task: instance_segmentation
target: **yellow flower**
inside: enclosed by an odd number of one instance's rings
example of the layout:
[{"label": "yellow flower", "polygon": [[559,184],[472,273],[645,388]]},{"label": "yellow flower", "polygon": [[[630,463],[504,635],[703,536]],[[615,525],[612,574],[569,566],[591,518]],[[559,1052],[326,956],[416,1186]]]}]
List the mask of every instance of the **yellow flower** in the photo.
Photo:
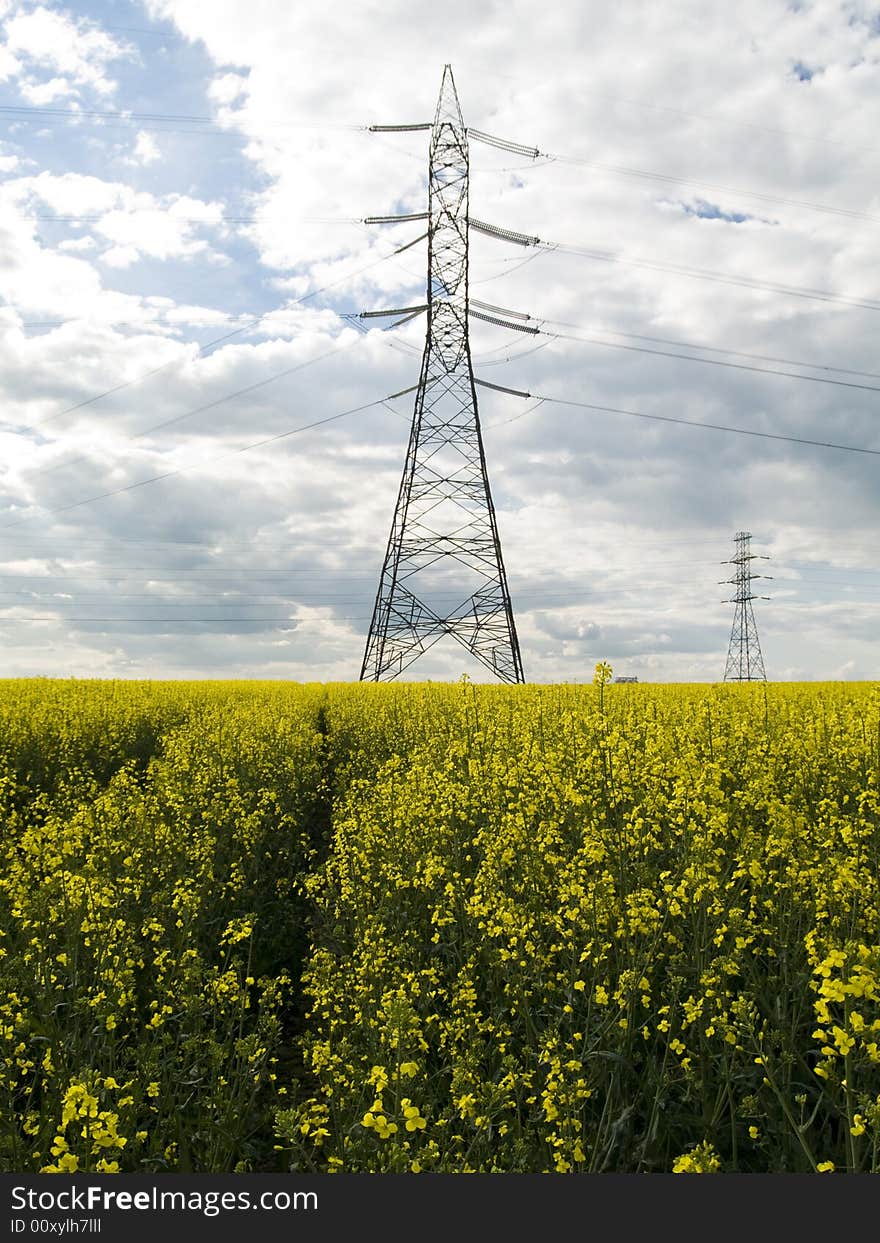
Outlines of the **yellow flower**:
[{"label": "yellow flower", "polygon": [[418,1107],[413,1106],[409,1098],[403,1098],[401,1105],[405,1121],[405,1126],[407,1131],[412,1132],[425,1128],[427,1124],[425,1119],[421,1117]]},{"label": "yellow flower", "polygon": [[715,1173],[721,1170],[720,1159],[711,1144],[705,1141],[688,1152],[676,1158],[672,1168],[672,1173]]}]

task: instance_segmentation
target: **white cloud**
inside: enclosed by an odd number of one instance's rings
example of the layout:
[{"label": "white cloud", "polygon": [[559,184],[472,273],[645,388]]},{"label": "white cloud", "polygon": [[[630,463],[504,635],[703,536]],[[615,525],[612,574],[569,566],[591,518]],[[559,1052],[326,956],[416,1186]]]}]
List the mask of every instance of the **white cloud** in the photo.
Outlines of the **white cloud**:
[{"label": "white cloud", "polygon": [[166,312],[165,318],[168,323],[201,327],[208,326],[218,326],[229,322],[229,316],[224,312],[209,307],[193,306],[175,306]]},{"label": "white cloud", "polygon": [[59,243],[57,249],[62,252],[79,253],[95,249],[97,244],[94,238],[90,236],[67,239]]},{"label": "white cloud", "polygon": [[101,255],[101,262],[112,268],[125,269],[130,267],[140,259],[140,251],[134,245],[114,245],[103,251]]},{"label": "white cloud", "polygon": [[56,76],[50,79],[41,81],[24,79],[20,82],[19,87],[22,97],[29,104],[35,106],[45,106],[63,99],[75,97],[78,92],[76,87],[68,78]]},{"label": "white cloud", "polygon": [[213,79],[209,88],[209,96],[219,104],[226,105],[233,103],[247,93],[248,87],[248,80],[246,76],[234,73],[225,73]]},{"label": "white cloud", "polygon": [[222,218],[222,206],[216,202],[207,202],[176,193],[160,196],[135,190],[126,183],[73,173],[57,175],[42,171],[39,175],[14,179],[3,186],[2,197],[17,204],[42,203],[54,212],[68,216],[86,218],[94,234],[111,244],[102,256],[103,262],[118,268],[125,268],[145,257],[164,260],[210,255],[210,241],[195,235],[201,227],[219,224]]},{"label": "white cloud", "polygon": [[146,166],[153,163],[162,157],[158,144],[152,134],[142,130],[138,135],[133,154],[133,159],[135,163]]},{"label": "white cloud", "polygon": [[0,81],[6,81],[11,77],[16,76],[20,71],[21,66],[19,62],[10,52],[6,46],[0,45]]},{"label": "white cloud", "polygon": [[[34,9],[17,12],[6,23],[7,48],[29,67],[45,67],[55,71],[56,77],[69,83],[90,88],[100,95],[110,95],[116,85],[106,74],[107,67],[115,60],[132,54],[130,46],[118,41],[107,33],[62,10],[52,10],[39,6]],[[32,93],[40,88],[30,87]]]}]

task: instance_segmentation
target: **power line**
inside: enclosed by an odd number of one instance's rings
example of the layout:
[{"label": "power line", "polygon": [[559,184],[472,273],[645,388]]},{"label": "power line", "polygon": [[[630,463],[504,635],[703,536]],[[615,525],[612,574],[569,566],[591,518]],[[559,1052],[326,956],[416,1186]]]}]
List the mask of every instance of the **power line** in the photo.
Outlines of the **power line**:
[{"label": "power line", "polygon": [[[532,322],[530,324],[509,322],[479,310],[469,309],[469,316],[494,325],[547,337],[548,341],[507,358],[486,363],[490,366],[528,355],[544,347],[551,340],[569,340],[612,348],[762,374],[766,374],[869,392],[880,392],[880,386],[864,384],[854,381],[838,380],[828,376],[814,376],[768,367],[761,367],[655,349],[645,346],[628,345],[603,338],[581,337],[559,332],[549,332],[535,325],[553,324],[575,327],[581,326],[547,318],[543,318],[501,308],[491,308],[503,312],[506,318]],[[866,372],[822,364],[816,364],[794,360],[766,358],[766,361],[781,361],[791,365],[838,373],[870,377],[880,379],[880,373]],[[767,357],[718,347],[682,343],[690,348],[730,354],[736,357],[761,359]],[[634,340],[648,340],[671,344],[679,344],[656,338],[611,330],[614,334]],[[490,308],[492,304],[483,303],[471,298],[471,307]],[[481,226],[487,232],[487,226]]]},{"label": "power line", "polygon": [[[42,509],[45,515],[68,512],[81,506],[129,492],[159,481],[179,475],[190,470],[213,464],[221,460],[253,450],[365,410],[408,392],[415,391],[413,386],[389,397],[377,399],[350,409],[271,436],[216,456],[204,462],[195,463],[169,471],[65,505]],[[16,526],[37,516],[23,517],[15,522],[2,524],[1,530]]]},{"label": "power line", "polygon": [[856,210],[764,193],[653,171],[601,163],[580,158],[541,152],[558,162],[587,167],[619,175],[731,194],[764,202],[805,209],[820,213],[837,215],[880,225],[880,217]]},{"label": "power line", "polygon": [[[80,601],[111,600],[115,603],[123,601],[149,601],[155,606],[185,608],[193,604],[203,604],[207,607],[247,608],[256,601],[273,600],[302,600],[316,593],[296,587],[286,591],[253,592],[233,589],[223,592],[190,592],[182,596],[170,596],[161,592],[121,592],[109,587],[100,591],[55,592],[32,589],[9,589],[0,591],[0,597],[25,597],[21,604],[0,604],[0,608],[11,609],[44,600],[47,606],[67,607]],[[701,588],[705,580],[662,579],[647,583],[640,574],[638,583],[623,587],[604,587],[592,590],[581,587],[570,591],[534,588],[518,590],[516,594],[518,603],[532,599],[560,602],[559,607],[575,607],[587,598],[590,603],[609,594],[633,594],[643,589],[666,591],[671,586]],[[811,579],[780,579],[777,574],[777,592],[795,594],[807,590],[814,601],[817,582]],[[369,593],[339,594],[323,592],[310,607],[329,607],[363,600]],[[846,580],[832,580],[826,585],[875,594],[880,589],[880,584],[854,584]],[[445,597],[458,599],[461,593],[447,592]]]},{"label": "power line", "polygon": [[[537,398],[542,402],[579,408],[629,417],[733,434],[822,448],[875,456],[880,456],[880,449],[848,445],[774,433],[764,432],[727,425],[694,421],[672,416],[658,415],[543,395],[520,393],[514,390],[502,390],[521,396]],[[486,382],[477,379],[476,383],[486,386]]]},{"label": "power line", "polygon": [[[266,624],[313,623],[345,621],[367,622],[368,615],[343,615],[333,612],[336,603],[356,603],[360,597],[347,597],[328,602],[320,601],[304,606],[314,611],[326,610],[332,615],[328,618],[316,617],[314,613],[274,616],[240,614],[219,616],[188,617],[179,615],[167,616],[147,616],[141,613],[112,616],[77,616],[58,610],[47,616],[23,616],[12,613],[16,605],[0,605],[0,623],[51,623],[71,625],[89,624],[138,625],[174,624],[201,625]],[[650,584],[640,583],[635,587],[583,590],[573,593],[577,598],[553,603],[548,607],[537,608],[526,603],[522,607],[523,613],[538,614],[557,613],[584,606],[600,607],[605,596],[625,595],[638,596],[640,587],[650,590],[668,592],[668,584],[661,582]],[[531,595],[547,600],[547,594],[536,591],[518,593],[518,598],[528,599]],[[696,581],[682,583],[679,578],[677,585],[694,591],[702,585]],[[205,605],[204,598],[195,597],[180,602],[181,608],[197,602]],[[156,605],[166,607],[175,601],[156,599]],[[254,595],[254,599],[280,598],[272,595]],[[226,602],[234,607],[247,607],[246,603]],[[224,607],[221,603],[205,607]],[[79,598],[86,599],[85,593]]]},{"label": "power line", "polygon": [[84,408],[119,392],[138,385],[164,371],[183,366],[197,358],[205,356],[209,350],[255,327],[280,310],[287,311],[306,302],[391,258],[403,248],[399,248],[386,255],[380,256],[369,263],[296,299],[283,308],[275,308],[212,340],[200,347],[192,358],[175,358],[133,379],[121,383],[27,425],[25,429],[36,429],[55,419]]},{"label": "power line", "polygon": [[[16,218],[48,223],[70,224],[75,223],[96,223],[105,220],[108,215],[119,216],[128,216],[142,214],[156,214],[170,216],[176,222],[209,226],[220,224],[249,224],[271,219],[268,214],[235,215],[225,214],[215,218],[181,216],[173,212],[173,205],[149,207],[108,207],[103,213],[80,215],[55,215],[17,212],[9,214]],[[340,217],[300,216],[291,217],[287,220],[294,220],[300,223],[361,225],[362,221],[356,218]]]},{"label": "power line", "polygon": [[180,41],[182,36],[173,31],[155,30],[150,29],[110,24],[101,22],[99,26],[93,28],[99,32],[107,29],[130,33],[144,34],[152,36],[166,38],[175,41]]},{"label": "power line", "polygon": [[[327,351],[316,357],[291,366],[261,380],[234,391],[223,394],[219,397],[190,410],[164,420],[125,438],[125,442],[134,442],[156,431],[161,430],[218,407],[230,401],[263,388],[279,380],[345,351],[351,345],[343,345]],[[78,457],[46,467],[32,473],[32,477],[37,477],[69,467],[89,457],[84,454]]]},{"label": "power line", "polygon": [[[644,346],[629,345],[604,338],[576,336],[559,332],[547,332],[543,327],[507,322],[497,317],[473,310],[468,313],[473,317],[503,327],[546,336],[554,340],[567,340],[645,354],[757,373],[775,375],[815,383],[819,383],[871,392],[880,392],[880,386],[870,385],[822,376],[815,376],[739,363],[728,362],[720,359],[703,358],[682,353],[659,350]],[[562,323],[551,319],[538,319],[536,323],[545,324]],[[514,312],[507,312],[521,319],[533,319],[533,317]],[[795,363],[791,365],[810,366],[810,364]],[[482,306],[474,300],[471,305]],[[619,334],[631,337],[635,334]]]},{"label": "power line", "polygon": [[261,624],[275,623],[284,626],[290,623],[340,621],[366,621],[366,617],[341,617],[337,615],[327,618],[304,616],[282,617],[212,617],[206,618],[160,617],[147,618],[138,616],[100,617],[68,617],[56,615],[45,617],[24,617],[0,615],[0,623],[23,623],[52,622],[71,625],[88,624],[130,624],[142,626],[158,624],[193,624],[202,625]]},{"label": "power line", "polygon": [[[546,151],[471,129],[467,131],[471,138],[496,148],[531,157],[534,163],[520,167],[534,167],[537,160],[586,167],[618,175],[730,194],[742,197],[880,224],[880,218],[861,211],[713,183],[661,171],[609,164],[580,157]],[[205,115],[60,108],[28,105],[0,105],[0,115],[22,120],[37,116],[42,123],[65,120],[74,120],[104,123],[105,128],[139,128],[154,132],[194,134],[233,138],[242,141],[245,137],[240,130],[221,126],[215,117]],[[310,129],[361,132],[372,130],[415,130],[425,126],[373,126],[362,124],[287,122],[273,122],[267,128],[290,129]],[[178,128],[183,124],[199,127],[191,130]],[[108,121],[116,124],[107,126]]]},{"label": "power line", "polygon": [[[182,422],[234,399],[248,394],[344,351],[351,347],[352,343],[336,347],[312,359],[306,360],[238,390],[224,394],[219,397],[188,411],[151,425],[134,434],[124,438],[125,442],[134,442],[154,432]],[[88,454],[82,454],[77,457],[48,466],[32,473],[32,479],[64,469],[88,458]],[[331,312],[350,325],[360,326],[351,315]],[[389,331],[408,321],[413,315],[390,326]]]},{"label": "power line", "polygon": [[[61,553],[52,560],[83,560],[80,549],[89,545],[109,546],[114,555],[128,558],[130,544],[149,554],[151,549],[164,553],[170,549],[180,549],[214,555],[214,550],[222,546],[224,555],[233,555],[239,548],[247,554],[248,568],[240,572],[260,573],[259,567],[253,568],[254,552],[261,551],[274,555],[277,551],[288,552],[312,548],[321,551],[329,547],[348,548],[373,539],[372,533],[368,535],[361,528],[345,537],[304,539],[297,535],[292,545],[291,538],[276,542],[257,538],[237,540],[220,537],[216,540],[180,540],[142,539],[113,535],[91,535],[79,533],[29,532],[15,537],[15,560],[27,559],[27,550],[36,542],[50,541],[53,551],[66,542],[73,546],[73,553]],[[650,550],[661,546],[659,542],[627,540],[628,546],[638,550]],[[332,576],[363,576],[361,571],[333,569]],[[585,571],[604,572],[608,564],[583,567]],[[237,568],[237,562],[214,564],[218,570]],[[125,560],[128,569],[150,571],[154,566],[133,567]],[[814,565],[812,561],[790,557],[794,563]],[[693,542],[709,546],[712,542],[709,538]],[[671,540],[669,545],[686,544],[685,540]],[[39,550],[33,550],[31,556],[40,559]],[[685,565],[694,564],[692,559],[677,564]],[[332,572],[321,570],[321,577]],[[847,571],[850,566],[835,567]],[[311,573],[311,571],[292,571],[296,573]],[[880,573],[880,567],[869,572]],[[704,564],[716,564],[707,559]],[[616,541],[609,546],[616,549]]]},{"label": "power line", "polygon": [[880,311],[880,302],[850,298],[830,291],[789,285],[779,282],[768,282],[734,274],[637,258],[631,258],[619,253],[595,250],[571,244],[555,242],[472,221],[470,223],[488,235],[524,246],[534,246],[538,252],[568,254],[600,262],[615,263],[741,287],[875,311]]},{"label": "power line", "polygon": [[[760,367],[748,364],[731,362],[720,359],[702,358],[697,356],[611,341],[605,338],[580,337],[564,333],[545,333],[555,339],[568,340],[627,351],[721,367],[754,373],[774,375],[808,382],[834,386],[869,392],[880,392],[880,386],[836,379],[824,376],[815,376],[786,371],[776,368]],[[542,322],[553,323],[549,320]]]},{"label": "power line", "polygon": [[[209,583],[213,576],[243,578],[276,578],[325,584],[337,579],[343,582],[354,580],[374,581],[375,575],[367,572],[302,570],[279,568],[275,562],[273,568],[243,568],[235,566],[179,567],[163,571],[161,567],[145,566],[126,567],[124,574],[116,574],[110,569],[104,572],[93,570],[80,574],[63,573],[33,574],[0,570],[0,578],[33,581],[39,584],[59,582],[86,582],[98,577],[112,578],[114,582],[130,580],[139,582],[141,574],[146,581],[163,580],[172,581],[206,576]],[[593,565],[579,566],[578,571],[581,575],[636,573],[643,579],[644,570],[657,569],[656,561],[624,565]],[[690,566],[717,564],[705,559],[664,563],[675,568],[686,568]]]},{"label": "power line", "polygon": [[877,148],[856,146],[831,139],[735,119],[722,113],[704,113],[663,105],[641,100],[595,92],[587,91],[589,95],[642,108],[731,126],[768,133],[833,148],[869,154],[880,154]]},{"label": "power line", "polygon": [[[116,573],[112,567],[102,566],[82,574],[34,574],[0,571],[0,580],[33,583],[32,587],[0,589],[0,595],[56,599],[60,605],[74,598],[94,598],[112,595],[113,599],[167,599],[174,602],[215,599],[231,604],[246,604],[248,600],[262,598],[292,598],[321,590],[323,599],[343,600],[360,599],[359,587],[369,585],[371,576],[365,573],[300,573],[295,570],[245,571],[234,568],[206,577],[206,572],[199,569],[164,571],[160,567]],[[880,583],[810,574],[789,578],[776,574],[779,589],[798,590],[805,587],[842,587],[873,592],[880,591]],[[621,577],[636,576],[641,585],[661,587],[669,580],[657,576],[652,583],[645,578],[644,570],[658,570],[657,562],[639,564],[578,567],[582,576],[603,576],[617,582]],[[552,585],[519,589],[517,597],[566,598],[594,594],[581,585],[568,589]],[[165,588],[191,584],[216,589],[169,596],[160,592],[119,591],[119,585],[130,582],[136,585],[149,583],[164,584]],[[292,584],[287,591],[253,591],[249,585],[237,586],[225,581],[251,578],[262,580],[281,579]],[[91,585],[108,584],[95,592],[58,586],[73,583]],[[668,567],[691,568],[708,564],[704,560],[668,563]],[[631,587],[601,589],[631,591]],[[674,575],[675,583],[682,582],[680,576]],[[878,573],[855,570],[851,573]],[[333,595],[323,594],[332,588]]]},{"label": "power line", "polygon": [[[825,371],[880,380],[880,373],[849,368],[823,363],[809,362],[781,357],[750,353],[730,348],[626,332],[618,329],[604,329],[614,335],[633,340],[648,341],[688,349],[701,350],[754,360]],[[548,319],[541,322],[579,328],[583,326]]]},{"label": "power line", "polygon": [[[769,203],[798,207],[824,214],[833,214],[880,224],[880,217],[853,209],[824,204],[714,183],[666,172],[604,163],[562,153],[551,152],[488,134],[475,129],[468,129],[469,138],[495,148],[530,157],[532,162],[522,168],[538,166],[537,161],[586,167],[618,175],[730,194]],[[216,117],[207,115],[63,108],[31,105],[0,105],[0,115],[25,120],[32,116],[45,122],[74,120],[98,123],[115,122],[114,128],[139,128],[161,133],[207,134],[244,140],[241,130],[222,126]],[[263,127],[281,129],[309,129],[354,132],[420,130],[428,127],[421,125],[385,126],[344,123],[290,122],[263,122]],[[180,125],[195,125],[196,129],[180,129]],[[411,158],[420,158],[404,151]]]},{"label": "power line", "polygon": [[546,151],[470,129],[468,135],[478,141],[503,150],[531,156],[536,159],[540,157],[559,163],[585,167],[618,175],[730,194],[782,205],[798,207],[826,214],[833,214],[880,224],[880,217],[856,210],[737,188],[680,176],[659,171],[609,164],[580,157]]},{"label": "power line", "polygon": [[[478,230],[503,241],[512,241],[519,245],[537,247],[533,254],[521,262],[530,262],[546,252],[560,251],[606,262],[615,262],[636,267],[648,267],[652,270],[667,271],[686,276],[733,285],[779,293],[789,293],[796,297],[814,298],[824,302],[837,302],[871,311],[880,311],[880,302],[861,302],[827,291],[783,285],[772,285],[768,282],[757,281],[750,278],[708,271],[703,268],[687,268],[674,265],[663,265],[653,261],[628,259],[609,251],[589,251],[579,247],[565,245],[560,242],[550,242],[523,234],[515,234],[510,230],[503,230],[470,220]],[[845,367],[837,367],[831,364],[801,362],[797,359],[777,358],[772,355],[753,354],[717,346],[704,346],[690,342],[676,342],[663,337],[652,337],[639,333],[620,332],[616,329],[608,329],[614,336],[630,338],[636,341],[647,341],[732,355],[732,357],[757,359],[761,362],[780,363],[844,375],[857,375],[871,379],[880,379],[880,373]],[[567,324],[563,321],[527,316],[535,319],[539,323],[560,323],[567,327],[580,327],[579,324]],[[790,374],[766,368],[741,368],[745,370],[767,370],[768,374]],[[853,388],[865,388],[874,393],[873,385],[852,384]],[[600,342],[595,340],[589,343],[614,346],[614,342]],[[792,379],[814,379],[805,375],[792,375]],[[705,359],[694,358],[691,362],[704,362]],[[491,276],[486,280],[497,280],[497,276]],[[645,349],[644,353],[661,353]],[[678,354],[669,357],[686,357]],[[563,336],[555,333],[550,336]]]},{"label": "power line", "polygon": [[[22,105],[0,105],[0,116],[36,115],[40,117],[97,121],[110,120],[136,123],[143,122],[168,122],[178,124],[194,124],[217,127],[219,121],[213,116],[116,110],[77,109],[46,106]],[[362,124],[355,124],[307,122],[276,122],[269,124],[268,128],[331,130],[357,132],[365,131],[368,127]]]},{"label": "power line", "polygon": [[741,287],[875,311],[880,311],[880,301],[854,299],[828,291],[787,285],[779,282],[768,282],[733,274],[675,264],[662,263],[646,259],[630,258],[618,253],[598,251],[569,244],[547,242],[542,239],[536,244],[545,250],[574,255],[596,261],[654,270],[701,280]]},{"label": "power line", "polygon": [[[197,136],[202,139],[222,139],[233,140],[243,145],[250,140],[248,134],[236,129],[225,129],[205,127],[189,129],[169,124],[164,125],[146,122],[132,122],[127,124],[123,121],[100,123],[100,134],[111,132],[144,132],[162,135],[180,135]],[[25,116],[10,118],[15,125],[39,125],[42,130],[54,123],[60,124],[64,123],[64,118],[44,118]],[[281,150],[280,144],[262,140],[277,150]],[[43,137],[42,132],[36,137]],[[119,158],[113,155],[112,159]]]}]

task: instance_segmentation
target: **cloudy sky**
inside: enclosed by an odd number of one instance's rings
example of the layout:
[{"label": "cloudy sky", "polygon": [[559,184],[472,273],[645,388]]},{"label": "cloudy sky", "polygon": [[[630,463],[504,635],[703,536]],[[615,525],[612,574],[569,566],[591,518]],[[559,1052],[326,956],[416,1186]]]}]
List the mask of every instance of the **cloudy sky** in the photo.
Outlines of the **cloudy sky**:
[{"label": "cloudy sky", "polygon": [[[480,415],[527,680],[588,681],[598,659],[642,681],[714,681],[722,678],[733,609],[724,602],[734,532],[749,529],[766,574],[755,610],[770,679],[875,679],[878,670],[880,305],[880,8],[858,0],[631,3],[480,4],[392,0],[319,6],[264,0],[89,0],[72,6],[0,1],[0,676],[357,678],[402,466],[413,397],[380,401],[417,380],[425,319],[388,331],[344,318],[362,310],[424,300],[425,243],[394,255],[423,225],[365,226],[364,217],[425,209],[428,134],[371,134],[367,126],[430,121],[445,63],[452,63],[466,124],[541,151],[537,160],[472,141],[472,215],[547,243],[527,249],[476,233],[471,240],[471,295],[534,317],[536,337],[475,321],[471,341],[477,376],[548,399],[540,403],[482,388]],[[408,673],[423,678],[483,677],[462,648],[441,642]]]}]

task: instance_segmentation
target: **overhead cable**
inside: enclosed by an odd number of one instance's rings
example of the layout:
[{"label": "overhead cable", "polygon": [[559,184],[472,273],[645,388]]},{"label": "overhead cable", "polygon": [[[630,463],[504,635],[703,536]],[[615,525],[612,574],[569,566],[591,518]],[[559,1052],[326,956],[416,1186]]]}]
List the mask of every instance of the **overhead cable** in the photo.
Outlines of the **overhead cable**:
[{"label": "overhead cable", "polygon": [[[685,419],[678,417],[646,413],[545,395],[518,393],[514,390],[503,390],[521,397],[539,398],[542,402],[645,420],[685,426],[693,428],[747,436],[751,437],[880,457],[880,449],[849,445],[775,433],[763,432],[731,425],[724,425]],[[488,387],[501,388],[477,379],[478,384]]]},{"label": "overhead cable", "polygon": [[[241,447],[218,454],[211,458],[159,474],[64,505],[41,509],[41,515],[27,515],[13,522],[0,525],[0,529],[7,529],[42,515],[68,512],[79,507],[144,487],[148,485],[262,447],[377,406],[388,400],[413,392],[419,386],[415,385],[393,394],[264,438]],[[280,374],[272,379],[280,378]]]},{"label": "overhead cable", "polygon": [[611,341],[606,338],[580,337],[572,334],[555,332],[548,334],[557,340],[568,340],[627,351],[721,367],[760,374],[767,374],[815,383],[870,392],[880,392],[880,386],[838,379],[827,376],[811,375],[712,358],[703,358],[698,356]]},{"label": "overhead cable", "polygon": [[536,238],[534,244],[566,254],[570,254],[597,261],[655,270],[702,280],[777,293],[803,298],[876,311],[880,310],[880,301],[854,299],[825,290],[794,286],[709,270],[628,257],[612,251],[598,251],[563,243],[549,243]]},{"label": "overhead cable", "polygon": [[[275,308],[206,343],[197,350],[195,358],[203,357],[216,346],[256,327],[271,315],[287,311],[305,303],[334,287],[370,269],[402,252],[415,242],[405,244],[386,255],[382,255],[366,264],[296,299],[285,307]],[[38,428],[50,421],[84,408],[119,392],[138,385],[164,371],[183,366],[194,360],[190,356],[183,358],[174,358],[130,380],[124,381],[110,388],[29,424],[28,428]]]}]

